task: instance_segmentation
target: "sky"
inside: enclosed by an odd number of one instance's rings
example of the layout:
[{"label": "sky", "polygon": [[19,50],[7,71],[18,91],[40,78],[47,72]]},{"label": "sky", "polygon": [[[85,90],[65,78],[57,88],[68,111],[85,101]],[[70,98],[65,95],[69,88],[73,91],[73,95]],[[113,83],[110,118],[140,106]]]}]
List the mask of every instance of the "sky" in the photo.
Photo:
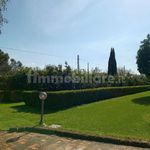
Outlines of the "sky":
[{"label": "sky", "polygon": [[11,57],[21,61],[24,65],[33,67],[37,66],[42,68],[46,65],[51,64],[55,65],[62,64],[66,61],[74,68],[76,68],[76,58],[79,53],[80,57],[80,69],[86,69],[87,63],[90,62],[90,68],[98,67],[104,71],[107,71],[108,61],[111,47],[115,48],[117,63],[118,67],[126,66],[126,69],[130,69],[137,73],[136,56],[141,41],[146,37],[150,30],[150,21],[149,17],[150,13],[150,0],[75,0],[10,0],[7,6],[7,11],[4,16],[8,19],[8,24],[5,24],[2,29],[2,33],[0,36],[0,48],[9,54]]}]

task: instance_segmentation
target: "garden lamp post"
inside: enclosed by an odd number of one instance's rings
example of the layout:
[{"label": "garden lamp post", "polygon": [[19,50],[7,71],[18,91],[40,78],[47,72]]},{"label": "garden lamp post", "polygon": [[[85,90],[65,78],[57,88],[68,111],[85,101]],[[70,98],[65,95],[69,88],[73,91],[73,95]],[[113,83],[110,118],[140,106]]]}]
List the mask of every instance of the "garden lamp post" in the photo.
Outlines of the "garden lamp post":
[{"label": "garden lamp post", "polygon": [[47,93],[45,92],[40,92],[39,94],[39,98],[41,101],[41,118],[39,123],[40,125],[44,125],[43,117],[44,115],[44,101],[45,101],[47,97]]}]

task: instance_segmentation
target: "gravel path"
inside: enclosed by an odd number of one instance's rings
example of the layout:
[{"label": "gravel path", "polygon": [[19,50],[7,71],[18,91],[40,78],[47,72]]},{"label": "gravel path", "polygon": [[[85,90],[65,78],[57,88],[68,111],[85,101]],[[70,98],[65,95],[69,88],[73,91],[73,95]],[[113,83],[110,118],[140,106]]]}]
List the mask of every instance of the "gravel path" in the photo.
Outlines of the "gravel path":
[{"label": "gravel path", "polygon": [[60,137],[53,135],[48,135],[33,133],[19,133],[15,132],[11,133],[4,132],[0,132],[0,150],[149,150],[147,149],[139,148],[127,146],[123,146],[110,144],[95,142],[86,141],[82,140],[72,139],[68,138]]}]

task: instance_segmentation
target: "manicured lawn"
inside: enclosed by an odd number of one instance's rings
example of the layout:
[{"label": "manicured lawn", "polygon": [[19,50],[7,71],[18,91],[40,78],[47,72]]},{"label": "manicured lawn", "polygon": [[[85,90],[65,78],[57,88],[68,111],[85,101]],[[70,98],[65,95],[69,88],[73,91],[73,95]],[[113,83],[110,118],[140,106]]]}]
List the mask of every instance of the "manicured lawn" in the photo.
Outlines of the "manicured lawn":
[{"label": "manicured lawn", "polygon": [[[89,133],[101,135],[108,135],[112,136],[125,138],[144,139],[150,141],[150,91],[137,94],[107,100],[90,104],[80,106],[76,107],[66,110],[50,113],[50,112],[45,115],[45,120],[46,124],[57,124],[62,125],[62,128],[68,130],[79,131],[85,133]],[[39,116],[39,110],[25,106],[24,103],[15,103],[13,104],[0,104],[0,129],[4,130],[15,127],[32,126],[38,124]]]}]

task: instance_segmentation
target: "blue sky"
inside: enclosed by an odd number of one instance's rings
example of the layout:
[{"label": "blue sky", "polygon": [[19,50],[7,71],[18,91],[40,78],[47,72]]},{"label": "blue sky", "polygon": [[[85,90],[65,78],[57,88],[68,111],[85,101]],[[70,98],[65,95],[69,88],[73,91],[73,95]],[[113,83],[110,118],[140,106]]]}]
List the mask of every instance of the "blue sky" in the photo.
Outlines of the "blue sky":
[{"label": "blue sky", "polygon": [[150,0],[83,0],[11,0],[8,4],[8,9],[5,15],[9,22],[2,29],[2,33],[0,36],[0,47],[7,47],[31,51],[35,51],[40,53],[44,53],[47,55],[43,55],[32,53],[27,53],[19,51],[13,51],[6,48],[2,48],[12,57],[23,62],[23,64],[29,66],[38,66],[42,67],[48,64],[64,64],[65,60],[73,67],[76,68],[76,55],[79,54],[81,59],[80,64],[81,68],[85,68],[88,61],[91,67],[97,66],[103,70],[107,70],[107,65],[111,47],[114,47],[116,52],[116,58],[118,63],[118,67],[126,66],[127,69],[131,69],[135,72],[137,71],[136,62],[136,54],[139,47],[140,41],[144,39],[149,32],[150,28],[150,22],[149,18],[150,12]]}]

